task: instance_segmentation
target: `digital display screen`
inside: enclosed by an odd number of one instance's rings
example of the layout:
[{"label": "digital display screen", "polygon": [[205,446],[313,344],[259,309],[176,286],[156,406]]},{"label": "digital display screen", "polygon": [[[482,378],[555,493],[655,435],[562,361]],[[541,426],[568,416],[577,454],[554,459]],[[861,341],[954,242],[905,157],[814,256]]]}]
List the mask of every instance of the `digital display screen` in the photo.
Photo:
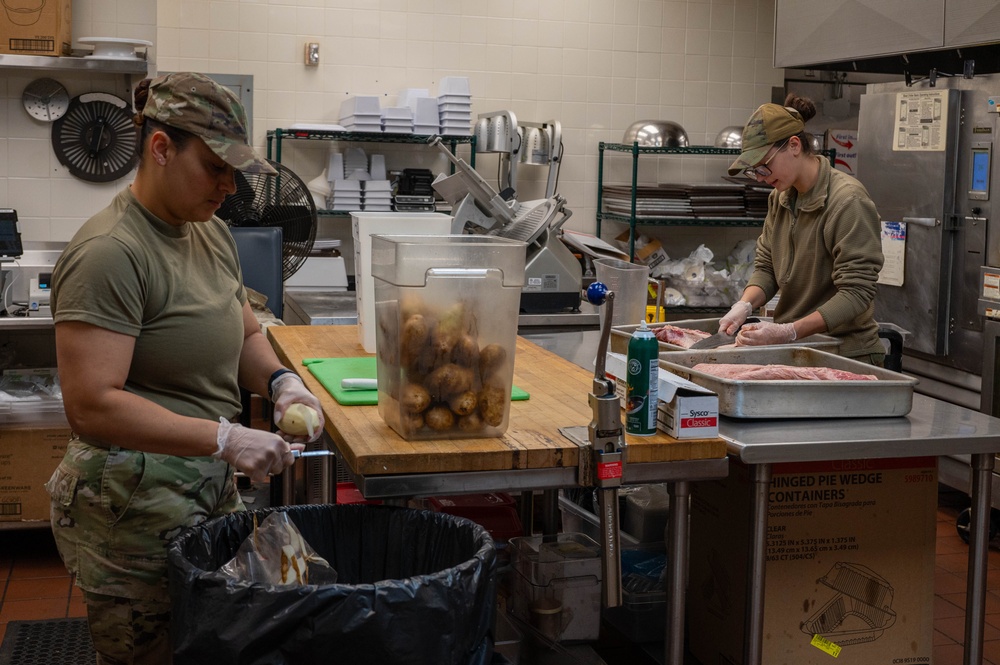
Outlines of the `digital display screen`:
[{"label": "digital display screen", "polygon": [[970,191],[975,192],[987,192],[989,183],[989,161],[990,155],[988,151],[984,150],[973,150],[972,157],[972,182]]},{"label": "digital display screen", "polygon": [[16,258],[21,256],[23,252],[22,244],[17,222],[17,216],[15,211],[11,209],[0,209],[0,258]]}]

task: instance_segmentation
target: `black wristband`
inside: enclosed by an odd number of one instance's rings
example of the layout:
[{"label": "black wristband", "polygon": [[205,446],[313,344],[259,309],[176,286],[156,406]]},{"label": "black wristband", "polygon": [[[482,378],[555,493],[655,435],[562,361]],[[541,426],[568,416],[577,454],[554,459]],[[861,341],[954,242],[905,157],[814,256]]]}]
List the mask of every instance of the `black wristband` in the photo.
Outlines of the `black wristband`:
[{"label": "black wristband", "polygon": [[293,370],[285,368],[280,368],[271,375],[268,382],[268,397],[273,403],[274,397],[274,388],[273,390],[274,382],[281,376],[290,373],[295,374]]}]

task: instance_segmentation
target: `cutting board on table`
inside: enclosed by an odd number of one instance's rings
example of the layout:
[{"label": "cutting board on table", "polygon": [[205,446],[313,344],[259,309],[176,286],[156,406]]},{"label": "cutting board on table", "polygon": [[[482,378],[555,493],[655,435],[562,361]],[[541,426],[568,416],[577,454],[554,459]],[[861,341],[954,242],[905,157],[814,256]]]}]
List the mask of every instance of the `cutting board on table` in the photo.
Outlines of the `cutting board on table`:
[{"label": "cutting board on table", "polygon": [[[341,387],[342,380],[348,378],[376,378],[377,365],[375,356],[360,357],[330,358],[305,358],[302,362],[338,403],[345,405],[376,405],[378,400],[378,391],[374,389],[370,390],[346,390]],[[511,400],[528,400],[529,393],[513,385]]]}]

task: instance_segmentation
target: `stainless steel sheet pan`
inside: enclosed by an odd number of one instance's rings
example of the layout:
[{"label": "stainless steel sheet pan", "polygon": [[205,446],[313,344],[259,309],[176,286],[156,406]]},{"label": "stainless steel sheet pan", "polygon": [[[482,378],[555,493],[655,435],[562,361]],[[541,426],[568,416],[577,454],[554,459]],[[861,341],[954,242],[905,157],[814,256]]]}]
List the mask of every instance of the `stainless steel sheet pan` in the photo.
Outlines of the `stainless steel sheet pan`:
[{"label": "stainless steel sheet pan", "polygon": [[[719,323],[721,316],[716,318],[692,319],[646,324],[653,330],[668,325],[715,334],[718,330]],[[840,340],[833,336],[822,334],[815,334],[790,343],[789,345],[800,346],[820,349],[834,353],[839,352]],[[609,343],[610,350],[616,353],[626,354],[629,338],[639,326],[638,324],[613,326]],[[669,351],[686,350],[682,347],[660,341],[659,345],[661,352]],[[772,319],[764,317],[762,321],[772,321]]]},{"label": "stainless steel sheet pan", "polygon": [[[669,351],[659,354],[661,367],[718,393],[720,415],[748,419],[781,418],[840,418],[904,416],[911,410],[913,391],[918,379],[818,349],[798,346],[770,346],[726,349]],[[725,379],[690,368],[700,363],[780,364],[804,367],[824,367],[877,376],[877,381],[742,380]]]}]

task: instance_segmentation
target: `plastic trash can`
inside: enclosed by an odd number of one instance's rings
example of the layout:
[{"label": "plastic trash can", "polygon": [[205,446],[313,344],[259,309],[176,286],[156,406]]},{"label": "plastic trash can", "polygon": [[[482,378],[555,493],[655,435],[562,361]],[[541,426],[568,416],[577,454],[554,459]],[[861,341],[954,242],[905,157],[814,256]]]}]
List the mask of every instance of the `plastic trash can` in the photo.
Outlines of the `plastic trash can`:
[{"label": "plastic trash can", "polygon": [[[230,514],[185,530],[169,544],[168,555],[175,665],[194,663],[224,664],[339,663],[384,665],[414,663],[485,665],[493,655],[492,633],[496,601],[494,543],[486,530],[472,521],[442,513],[372,505],[323,505],[295,506]],[[327,585],[277,586],[233,580],[216,571],[235,555],[241,542],[253,532],[253,515],[260,521],[273,510],[285,510],[308,543],[338,572],[338,583]]]}]

